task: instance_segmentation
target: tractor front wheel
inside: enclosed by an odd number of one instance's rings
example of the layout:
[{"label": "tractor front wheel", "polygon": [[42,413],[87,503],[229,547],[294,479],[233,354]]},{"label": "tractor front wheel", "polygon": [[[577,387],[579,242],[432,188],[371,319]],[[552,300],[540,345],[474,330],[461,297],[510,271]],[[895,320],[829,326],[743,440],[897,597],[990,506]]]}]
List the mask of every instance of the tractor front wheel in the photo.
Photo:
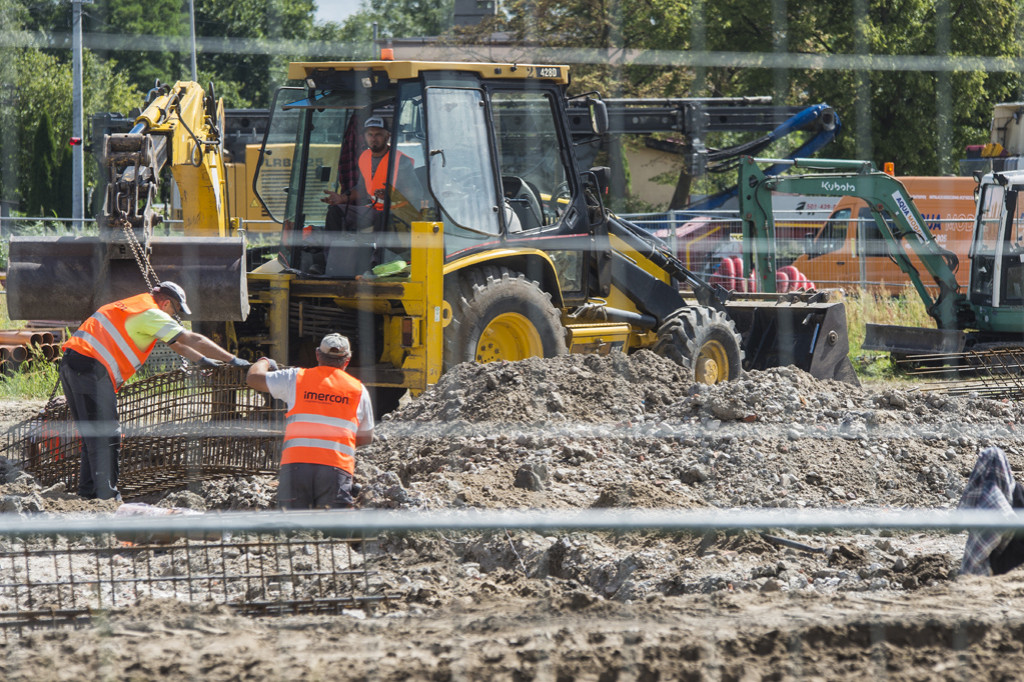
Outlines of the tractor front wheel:
[{"label": "tractor front wheel", "polygon": [[474,361],[483,363],[501,360],[516,361],[531,357],[551,357],[566,353],[565,331],[558,311],[551,301],[550,294],[542,290],[539,284],[507,269],[491,266],[457,274],[449,284],[446,297],[452,307],[452,321],[444,332],[444,365],[446,370],[461,362]]},{"label": "tractor front wheel", "polygon": [[740,337],[733,322],[724,312],[701,306],[693,306],[678,310],[662,324],[658,331],[658,339],[653,349],[656,354],[669,358],[691,371],[696,382],[707,384],[714,384],[738,378],[742,370],[743,353]]}]

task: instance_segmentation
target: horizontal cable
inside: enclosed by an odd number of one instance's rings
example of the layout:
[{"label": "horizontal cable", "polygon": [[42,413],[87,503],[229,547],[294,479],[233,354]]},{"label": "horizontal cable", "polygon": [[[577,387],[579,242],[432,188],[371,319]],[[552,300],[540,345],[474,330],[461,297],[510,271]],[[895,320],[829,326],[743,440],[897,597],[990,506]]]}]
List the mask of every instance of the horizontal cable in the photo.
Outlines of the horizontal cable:
[{"label": "horizontal cable", "polygon": [[679,531],[700,532],[740,529],[757,530],[784,529],[820,532],[881,529],[954,532],[973,531],[1024,531],[1024,515],[1004,515],[999,512],[978,509],[956,510],[918,509],[891,510],[861,509],[809,509],[805,510],[749,509],[652,510],[629,509],[543,510],[478,510],[460,511],[386,510],[275,512],[228,512],[186,516],[176,515],[80,518],[0,515],[0,535],[11,536],[164,532],[201,535],[210,532],[275,532],[316,531],[373,534],[384,532],[474,531],[515,529],[539,532],[560,531]]},{"label": "horizontal cable", "polygon": [[[1024,59],[998,56],[831,54],[646,50],[604,47],[549,47],[534,45],[510,46],[485,44],[441,46],[431,45],[416,46],[418,60],[451,60],[453,53],[487,55],[489,59],[516,62],[686,67],[741,67],[745,68],[899,72],[906,71],[954,72],[975,71],[1017,73],[1024,71]],[[354,53],[367,50],[365,42],[352,43],[317,41],[214,37],[196,38],[197,51],[210,54],[221,53],[279,55],[304,55]],[[96,51],[192,51],[189,36],[142,36],[125,34],[83,33],[83,46]],[[72,48],[71,34],[66,32],[40,33],[24,31],[0,31],[0,47],[29,47],[53,49]]]}]

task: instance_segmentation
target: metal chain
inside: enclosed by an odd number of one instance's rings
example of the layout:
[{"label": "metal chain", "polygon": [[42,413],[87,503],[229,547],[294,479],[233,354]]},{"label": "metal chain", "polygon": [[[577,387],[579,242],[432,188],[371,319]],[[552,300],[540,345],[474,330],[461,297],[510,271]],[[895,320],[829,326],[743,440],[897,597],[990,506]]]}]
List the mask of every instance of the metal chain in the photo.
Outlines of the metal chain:
[{"label": "metal chain", "polygon": [[122,218],[120,222],[130,248],[142,275],[147,285],[147,289],[152,289],[159,282],[159,278],[152,266],[142,246],[136,237],[133,229],[127,219]]},{"label": "metal chain", "polygon": [[[147,284],[147,290],[151,290],[159,283],[160,279],[151,264],[143,248],[137,239],[129,221],[125,218],[120,219],[121,226],[126,235],[128,244],[139,267],[142,275]],[[186,374],[190,374],[198,370],[198,366],[191,363],[183,356],[181,368]],[[175,313],[172,317],[181,325],[181,318]]]}]

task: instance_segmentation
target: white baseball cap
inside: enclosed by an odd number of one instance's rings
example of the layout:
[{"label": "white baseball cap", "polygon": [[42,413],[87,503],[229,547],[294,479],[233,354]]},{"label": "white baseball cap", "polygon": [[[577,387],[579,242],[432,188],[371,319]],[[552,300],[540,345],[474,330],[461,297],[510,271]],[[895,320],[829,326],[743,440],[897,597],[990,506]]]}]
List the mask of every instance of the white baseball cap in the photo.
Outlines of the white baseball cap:
[{"label": "white baseball cap", "polygon": [[364,129],[374,127],[383,129],[387,131],[387,127],[383,118],[379,116],[370,116],[364,123]]},{"label": "white baseball cap", "polygon": [[319,347],[320,352],[326,355],[335,356],[347,357],[351,355],[350,343],[347,337],[337,333],[332,333],[323,338]]}]

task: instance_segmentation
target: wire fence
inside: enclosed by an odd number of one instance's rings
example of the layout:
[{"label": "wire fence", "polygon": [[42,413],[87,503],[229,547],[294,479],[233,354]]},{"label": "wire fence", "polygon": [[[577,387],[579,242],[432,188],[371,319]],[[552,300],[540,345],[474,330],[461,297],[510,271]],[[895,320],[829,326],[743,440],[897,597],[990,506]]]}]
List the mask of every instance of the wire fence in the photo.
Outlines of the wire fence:
[{"label": "wire fence", "polygon": [[[97,218],[85,218],[80,221],[72,218],[56,217],[44,217],[0,215],[0,238],[6,238],[14,234],[58,234],[95,233],[97,229]],[[256,220],[240,219],[239,229],[263,235],[280,230],[280,225],[273,220]],[[181,219],[162,218],[158,230],[169,234],[179,232],[183,229],[184,223]]]},{"label": "wire fence", "polygon": [[371,568],[370,539],[329,537],[309,532],[254,533],[131,530],[129,526],[113,532],[109,521],[95,520],[92,531],[80,534],[59,533],[5,539],[0,546],[0,626],[4,639],[38,628],[83,625],[99,614],[123,611],[146,599],[175,600],[187,605],[218,604],[247,615],[282,615],[288,613],[340,613],[343,609],[365,606],[387,598],[387,586],[375,582]]},{"label": "wire fence", "polygon": [[[284,615],[302,613],[340,613],[347,608],[374,609],[379,603],[401,599],[397,590],[401,575],[378,570],[395,545],[381,542],[380,538],[451,532],[462,538],[499,530],[510,539],[530,531],[543,536],[577,537],[584,532],[669,535],[684,532],[698,538],[719,531],[760,531],[765,540],[789,551],[824,556],[824,550],[783,534],[818,534],[818,538],[841,536],[844,531],[918,531],[927,534],[961,534],[966,531],[1024,531],[1024,518],[987,510],[775,509],[640,510],[636,509],[413,511],[203,513],[164,509],[155,513],[131,513],[85,517],[0,515],[0,631],[4,640],[42,628],[88,626],[99,614],[125,611],[145,599],[166,599],[190,605],[216,603],[247,615]],[[463,569],[453,564],[440,570],[453,570],[450,580],[456,580]],[[711,591],[743,589],[732,585],[708,587]],[[537,574],[533,580],[543,584],[546,574]],[[816,590],[825,589],[826,581],[819,581]]]}]

